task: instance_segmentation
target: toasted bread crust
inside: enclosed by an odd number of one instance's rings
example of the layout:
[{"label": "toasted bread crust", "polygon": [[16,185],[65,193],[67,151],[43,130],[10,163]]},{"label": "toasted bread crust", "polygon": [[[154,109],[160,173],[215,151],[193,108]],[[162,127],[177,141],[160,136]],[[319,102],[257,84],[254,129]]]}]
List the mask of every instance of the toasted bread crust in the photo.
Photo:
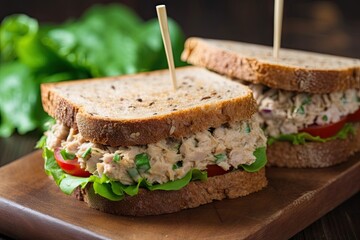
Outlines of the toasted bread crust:
[{"label": "toasted bread crust", "polygon": [[42,84],[41,87],[41,96],[43,108],[50,116],[58,120],[67,126],[73,128],[77,131],[76,116],[77,114],[79,109],[76,105],[63,98],[57,94],[51,91],[51,85],[46,85]]},{"label": "toasted bread crust", "polygon": [[[204,107],[196,107],[187,111],[179,111],[168,116],[160,116],[156,118],[130,121],[106,120],[108,119],[95,118],[86,113],[79,112],[76,117],[77,126],[83,137],[89,141],[114,146],[122,145],[124,146],[153,143],[170,136],[177,138],[183,137],[194,133],[195,132],[206,130],[210,127],[218,127],[222,124],[228,122],[239,121],[249,119],[256,110],[256,106],[252,96],[250,94],[244,98],[240,98],[218,103],[217,105],[211,105]],[[174,131],[170,132],[173,127]]]},{"label": "toasted bread crust", "polygon": [[207,181],[195,181],[191,182],[185,187],[177,191],[149,191],[142,188],[137,195],[132,197],[128,196],[120,201],[110,201],[94,193],[93,188],[89,183],[84,190],[79,188],[74,193],[78,200],[83,200],[87,203],[89,207],[97,209],[104,212],[120,215],[140,216],[151,215],[157,215],[176,212],[185,209],[197,207],[204,204],[209,203],[215,200],[221,200],[227,198],[236,198],[241,196],[245,196],[249,194],[260,190],[268,184],[265,175],[265,167],[259,171],[254,173],[250,173],[243,171],[235,171],[226,174],[208,178]]},{"label": "toasted bread crust", "polygon": [[[177,138],[183,137],[192,134],[196,132],[205,130],[211,127],[218,127],[224,123],[249,119],[257,110],[256,102],[250,89],[241,96],[228,99],[221,99],[215,103],[206,103],[196,105],[190,108],[182,109],[170,113],[143,118],[126,119],[119,119],[106,117],[95,115],[85,111],[83,106],[77,105],[57,92],[53,90],[54,84],[45,84],[41,86],[42,102],[45,111],[51,116],[68,126],[79,130],[79,131],[86,140],[102,144],[114,146],[120,146],[139,145],[153,143],[170,136]],[[150,73],[155,76],[158,71]],[[77,83],[60,83],[64,85]],[[80,84],[87,84],[85,80]]]},{"label": "toasted bread crust", "polygon": [[267,147],[268,166],[272,166],[294,168],[319,168],[332,166],[345,161],[354,153],[360,151],[360,124],[356,124],[356,131],[355,135],[351,135],[346,139],[343,140],[339,139],[323,143],[316,142],[312,142],[301,145],[295,145],[289,142],[277,142]]},{"label": "toasted bread crust", "polygon": [[[268,63],[261,60],[261,56],[257,59],[253,57],[249,57],[243,56],[241,52],[232,51],[221,47],[221,42],[217,45],[204,39],[196,38],[190,38],[186,41],[184,51],[182,55],[182,60],[197,66],[202,66],[231,78],[235,78],[248,81],[255,83],[260,83],[273,88],[278,88],[286,90],[313,93],[328,93],[338,91],[342,91],[352,88],[360,88],[360,61],[353,59],[354,63],[350,66],[330,69],[326,69],[303,67],[288,66],[281,63],[272,62]],[[239,43],[228,41],[224,41],[228,45],[239,46],[243,43]],[[311,53],[306,53],[311,57]]]}]

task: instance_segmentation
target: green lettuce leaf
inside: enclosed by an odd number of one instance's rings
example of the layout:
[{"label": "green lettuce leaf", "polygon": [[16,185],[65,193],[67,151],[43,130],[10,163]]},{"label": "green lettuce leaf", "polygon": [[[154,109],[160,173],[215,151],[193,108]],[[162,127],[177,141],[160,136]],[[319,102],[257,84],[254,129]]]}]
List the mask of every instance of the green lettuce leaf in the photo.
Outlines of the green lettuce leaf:
[{"label": "green lettuce leaf", "polygon": [[119,195],[114,192],[110,183],[100,183],[96,181],[94,182],[93,183],[93,188],[95,192],[95,193],[112,201],[118,201],[123,199],[124,198],[124,194]]},{"label": "green lettuce leaf", "polygon": [[37,34],[39,27],[38,22],[34,19],[22,14],[15,14],[17,15],[12,15],[5,18],[0,26],[0,63],[9,62],[17,58],[16,50],[18,47],[18,41],[27,36],[32,36]]},{"label": "green lettuce leaf", "polygon": [[62,174],[62,177],[58,184],[61,190],[65,193],[69,195],[73,192],[76,187],[80,186],[85,187],[86,185],[89,181],[89,179],[81,177],[78,177],[67,174]]},{"label": "green lettuce leaf", "polygon": [[288,134],[284,134],[280,135],[277,137],[269,137],[268,140],[268,145],[270,145],[278,141],[284,141],[293,142],[291,143],[297,145],[301,144],[305,144],[307,142],[325,142],[337,139],[345,139],[347,138],[349,134],[353,134],[355,133],[355,129],[352,123],[346,123],[342,129],[334,136],[329,138],[322,138],[318,136],[315,137],[307,133]]},{"label": "green lettuce leaf", "polygon": [[266,165],[267,161],[266,151],[266,147],[260,147],[255,150],[253,154],[256,158],[255,162],[250,165],[242,164],[241,166],[245,171],[250,172],[256,172],[258,171]]},{"label": "green lettuce leaf", "polygon": [[205,172],[201,172],[201,171],[197,169],[193,169],[187,173],[182,179],[180,179],[173,181],[168,182],[163,184],[149,185],[147,183],[147,188],[150,190],[178,190],[184,187],[192,180],[200,180],[205,181],[207,178],[207,173]]},{"label": "green lettuce leaf", "polygon": [[[44,167],[45,171],[47,175],[52,176],[55,181],[57,185],[60,185],[61,181],[65,178],[69,176],[72,177],[71,175],[64,173],[64,171],[60,168],[55,159],[54,154],[52,151],[47,148],[44,148],[43,154],[44,160],[45,158]],[[69,189],[68,189],[63,192],[69,192]]]},{"label": "green lettuce leaf", "polygon": [[86,178],[73,176],[66,173],[59,167],[54,157],[54,153],[49,149],[45,147],[44,150],[43,156],[45,160],[45,172],[53,177],[56,183],[65,194],[70,194],[74,191],[76,187],[80,186],[83,188],[89,183],[93,183],[94,192],[112,201],[117,201],[123,199],[126,194],[132,196],[138,194],[139,188],[142,187],[152,191],[157,190],[164,190],[169,191],[174,190],[178,190],[187,185],[192,180],[207,180],[207,173],[196,169],[189,171],[186,176],[180,179],[162,184],[151,184],[141,177],[136,185],[124,185],[117,181],[113,181],[104,175],[101,178],[94,175]]},{"label": "green lettuce leaf", "polygon": [[[153,191],[158,190],[171,191],[178,190],[188,185],[190,181],[200,180],[205,182],[207,179],[207,172],[203,172],[197,169],[190,170],[183,178],[162,184],[155,184],[153,185],[147,182],[145,178],[139,178],[137,185],[125,185],[117,181],[112,180],[103,174],[101,178],[92,174],[90,177],[78,177],[67,174],[59,167],[54,157],[54,154],[49,148],[43,147],[43,156],[45,160],[45,172],[53,177],[56,183],[65,194],[70,194],[80,185],[83,189],[89,183],[93,183],[93,187],[96,194],[113,201],[118,201],[123,199],[126,195],[133,196],[138,194],[140,187]],[[251,172],[255,172],[265,166],[266,162],[266,147],[256,149],[254,153],[256,160],[252,165],[242,165],[245,171]]]}]

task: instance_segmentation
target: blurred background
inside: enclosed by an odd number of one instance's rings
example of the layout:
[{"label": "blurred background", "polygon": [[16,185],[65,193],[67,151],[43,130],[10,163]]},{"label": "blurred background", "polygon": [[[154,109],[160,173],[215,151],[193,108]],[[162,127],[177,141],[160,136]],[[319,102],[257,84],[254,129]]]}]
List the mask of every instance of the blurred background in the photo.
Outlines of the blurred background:
[{"label": "blurred background", "polygon": [[[273,28],[273,0],[180,0],[176,1],[136,0],[113,1],[107,0],[54,0],[50,1],[34,0],[1,0],[0,6],[0,20],[8,15],[16,13],[26,13],[42,22],[60,23],[70,18],[78,18],[86,9],[95,4],[104,4],[116,2],[124,4],[133,9],[139,16],[145,20],[156,17],[155,5],[162,3],[166,4],[168,13],[182,28],[186,36],[199,36],[212,38],[227,39],[271,45]],[[356,0],[285,0],[282,42],[282,46],[290,48],[302,49],[359,58],[360,54],[360,1]]]}]

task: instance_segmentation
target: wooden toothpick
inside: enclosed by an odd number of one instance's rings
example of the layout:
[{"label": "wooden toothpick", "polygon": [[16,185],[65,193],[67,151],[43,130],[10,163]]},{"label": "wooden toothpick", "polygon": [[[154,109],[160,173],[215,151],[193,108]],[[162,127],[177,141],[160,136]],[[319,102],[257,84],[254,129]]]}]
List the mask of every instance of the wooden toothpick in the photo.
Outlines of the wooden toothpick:
[{"label": "wooden toothpick", "polygon": [[168,23],[166,9],[165,5],[160,5],[156,6],[157,13],[160,27],[163,41],[167,58],[168,65],[173,85],[174,90],[178,89],[177,88],[176,77],[174,61],[173,56],[172,48],[169,31],[168,27]]},{"label": "wooden toothpick", "polygon": [[281,41],[282,22],[283,14],[283,0],[275,0],[274,13],[274,36],[273,43],[273,57],[278,59],[280,47]]}]

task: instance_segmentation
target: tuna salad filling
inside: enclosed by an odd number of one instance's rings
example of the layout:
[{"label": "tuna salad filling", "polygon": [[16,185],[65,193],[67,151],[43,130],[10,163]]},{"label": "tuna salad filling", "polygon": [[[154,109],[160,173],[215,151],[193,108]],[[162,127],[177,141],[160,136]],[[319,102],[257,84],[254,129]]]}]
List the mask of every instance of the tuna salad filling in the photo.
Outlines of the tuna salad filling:
[{"label": "tuna salad filling", "polygon": [[324,125],[338,122],[346,116],[355,112],[360,108],[360,89],[350,89],[343,92],[337,92],[326,94],[316,94],[300,93],[276,89],[270,88],[260,84],[250,84],[249,86],[253,91],[254,95],[259,107],[259,114],[261,118],[261,124],[267,136],[276,137],[282,134],[295,134],[308,126],[319,125]]},{"label": "tuna salad filling", "polygon": [[139,178],[144,179],[151,184],[160,184],[183,178],[187,174],[193,169],[206,170],[207,166],[216,164],[225,170],[236,169],[242,166],[248,166],[254,163],[256,159],[254,152],[258,149],[266,146],[266,138],[262,130],[259,125],[258,117],[253,116],[250,120],[232,123],[223,125],[217,128],[211,128],[206,131],[196,133],[190,136],[179,139],[169,138],[150,144],[138,146],[125,146],[113,147],[94,143],[87,141],[77,132],[58,122],[52,126],[50,130],[45,133],[46,137],[46,147],[53,151],[57,148],[63,149],[69,154],[76,156],[81,167],[94,175],[101,177],[104,175],[110,179],[118,181],[123,184],[127,185],[131,185],[137,182]]}]

